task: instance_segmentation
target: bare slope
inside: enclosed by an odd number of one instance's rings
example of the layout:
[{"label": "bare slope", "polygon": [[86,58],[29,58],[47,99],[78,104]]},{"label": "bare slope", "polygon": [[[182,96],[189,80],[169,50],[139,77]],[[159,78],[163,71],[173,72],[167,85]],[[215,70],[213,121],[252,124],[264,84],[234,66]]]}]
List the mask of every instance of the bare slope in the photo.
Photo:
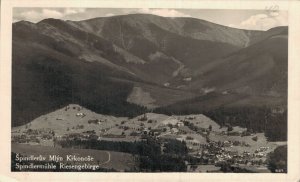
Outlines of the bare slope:
[{"label": "bare slope", "polygon": [[[270,30],[272,35],[269,35],[269,32],[265,32],[270,36],[266,39],[256,43],[235,53],[221,59],[198,69],[198,76],[192,82],[191,87],[196,88],[214,87],[215,89],[220,91],[229,90],[241,93],[245,93],[253,95],[257,95],[280,96],[285,97],[287,94],[287,74],[288,56],[287,45],[288,41],[287,28],[283,28],[279,27],[280,32],[274,35],[272,32],[277,29]],[[282,34],[282,28],[284,31]]]},{"label": "bare slope", "polygon": [[[24,124],[41,115],[49,112],[69,103],[77,103],[100,113],[122,116],[135,116],[141,114],[146,109],[133,103],[149,106],[149,103],[138,102],[141,97],[131,97],[131,103],[127,102],[130,94],[134,94],[134,87],[139,87],[149,94],[147,98],[152,98],[150,105],[163,106],[194,97],[213,91],[226,94],[221,96],[227,100],[226,91],[242,94],[247,94],[251,96],[245,102],[241,101],[246,105],[255,103],[258,99],[251,99],[266,96],[278,99],[273,102],[279,102],[286,97],[287,73],[287,27],[275,28],[265,32],[235,29],[192,18],[168,18],[151,15],[134,14],[129,15],[100,18],[75,22],[52,19],[46,19],[36,24],[24,21],[13,23],[12,82],[12,120],[13,126]],[[216,98],[212,98],[211,102],[207,101],[208,105],[212,104]]]}]

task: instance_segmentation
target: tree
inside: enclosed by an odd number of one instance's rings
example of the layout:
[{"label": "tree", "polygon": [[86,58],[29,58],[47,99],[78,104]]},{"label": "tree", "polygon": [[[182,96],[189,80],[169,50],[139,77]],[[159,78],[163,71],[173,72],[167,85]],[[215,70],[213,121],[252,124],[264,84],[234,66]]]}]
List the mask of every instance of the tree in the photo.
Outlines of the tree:
[{"label": "tree", "polygon": [[273,172],[287,172],[287,147],[286,145],[284,146],[280,146],[275,149],[273,153],[272,151],[268,156],[268,168]]},{"label": "tree", "polygon": [[208,127],[209,131],[212,131],[212,125],[209,125],[209,129]]},{"label": "tree", "polygon": [[258,137],[256,136],[252,138],[253,141],[257,141],[258,139]]},{"label": "tree", "polygon": [[233,127],[232,126],[228,126],[227,130],[228,132],[233,131]]}]

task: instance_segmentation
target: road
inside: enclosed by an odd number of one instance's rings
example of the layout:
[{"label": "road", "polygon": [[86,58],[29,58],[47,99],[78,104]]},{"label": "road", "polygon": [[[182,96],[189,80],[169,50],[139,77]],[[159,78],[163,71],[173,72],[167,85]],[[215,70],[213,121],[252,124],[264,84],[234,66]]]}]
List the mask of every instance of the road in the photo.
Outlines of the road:
[{"label": "road", "polygon": [[108,160],[98,165],[103,165],[109,163],[111,159],[111,155],[110,152],[106,151],[106,152],[108,156]]}]

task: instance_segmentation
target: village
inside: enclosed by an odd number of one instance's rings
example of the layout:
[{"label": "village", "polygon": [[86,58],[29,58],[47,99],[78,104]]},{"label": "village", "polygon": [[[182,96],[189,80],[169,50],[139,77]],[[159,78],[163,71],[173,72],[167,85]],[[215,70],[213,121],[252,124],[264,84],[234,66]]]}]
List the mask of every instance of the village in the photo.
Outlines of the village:
[{"label": "village", "polygon": [[254,168],[259,171],[267,171],[267,155],[277,147],[284,143],[268,142],[263,133],[254,133],[244,128],[228,125],[224,127],[220,127],[216,122],[205,116],[200,114],[194,115],[170,116],[153,113],[146,113],[140,116],[134,118],[116,117],[98,114],[80,106],[75,104],[71,104],[63,108],[48,114],[42,116],[23,126],[16,127],[12,129],[12,143],[36,145],[56,147],[60,147],[57,141],[66,140],[85,140],[114,141],[121,141],[128,142],[141,141],[148,136],[160,142],[163,148],[163,140],[173,139],[184,142],[187,147],[189,155],[196,159],[196,162],[191,163],[187,163],[189,172],[215,172],[220,170],[221,166],[225,164],[230,166],[249,169]]}]

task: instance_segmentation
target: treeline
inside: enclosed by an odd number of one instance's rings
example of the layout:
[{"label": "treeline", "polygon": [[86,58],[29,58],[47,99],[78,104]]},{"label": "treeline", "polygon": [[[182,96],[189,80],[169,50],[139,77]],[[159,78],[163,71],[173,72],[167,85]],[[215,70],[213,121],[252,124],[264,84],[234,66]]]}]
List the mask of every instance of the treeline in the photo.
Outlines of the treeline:
[{"label": "treeline", "polygon": [[166,153],[178,155],[186,155],[188,152],[188,150],[185,142],[183,141],[181,141],[173,139],[169,139],[165,144],[164,142],[163,148],[164,148],[163,152]]},{"label": "treeline", "polygon": [[[65,148],[74,148],[72,147],[88,149],[107,150],[113,151],[124,152],[139,156],[139,170],[146,172],[153,172],[157,171],[174,172],[186,171],[186,167],[184,159],[187,154],[186,143],[172,140],[165,141],[163,145],[160,141],[158,141],[149,137],[144,141],[127,142],[119,141],[118,142],[112,141],[101,141],[93,139],[89,140],[81,140],[79,139],[58,141],[58,144]],[[163,146],[163,151],[162,147]]]},{"label": "treeline", "polygon": [[232,165],[225,162],[221,164],[218,165],[222,168],[219,170],[225,173],[254,173],[253,171],[240,167],[236,166],[232,166]]},{"label": "treeline", "polygon": [[265,132],[265,136],[267,137],[269,141],[287,141],[287,111],[286,107],[282,112],[273,112],[273,108],[267,107],[220,107],[215,109],[209,110],[201,110],[201,108],[195,108],[189,110],[185,108],[172,110],[172,107],[168,108],[167,106],[163,108],[159,108],[154,111],[158,113],[170,115],[174,114],[181,115],[185,115],[199,113],[203,114],[215,121],[222,126],[239,126],[247,128],[250,132]]},{"label": "treeline", "polygon": [[273,153],[272,151],[268,156],[268,167],[272,172],[279,173],[287,173],[287,145],[283,146],[280,146],[275,149]]},{"label": "treeline", "polygon": [[212,119],[222,126],[228,125],[235,126],[239,126],[247,128],[250,132],[264,132],[266,137],[270,141],[287,141],[287,112],[286,108],[282,113],[273,113],[272,108],[262,107],[252,107],[230,108],[225,108],[221,107],[221,108],[215,110],[204,112],[204,114]]},{"label": "treeline", "polygon": [[145,112],[147,108],[130,103],[125,101],[132,90],[133,84],[112,80],[111,77],[120,77],[130,79],[124,74],[116,72],[109,72],[109,69],[96,63],[90,63],[74,60],[60,60],[43,56],[34,59],[24,60],[19,64],[14,62],[12,72],[12,125],[17,126],[25,124],[41,115],[49,113],[66,105],[72,103],[81,105],[98,113],[119,116],[124,116],[133,117],[141,114]]}]

